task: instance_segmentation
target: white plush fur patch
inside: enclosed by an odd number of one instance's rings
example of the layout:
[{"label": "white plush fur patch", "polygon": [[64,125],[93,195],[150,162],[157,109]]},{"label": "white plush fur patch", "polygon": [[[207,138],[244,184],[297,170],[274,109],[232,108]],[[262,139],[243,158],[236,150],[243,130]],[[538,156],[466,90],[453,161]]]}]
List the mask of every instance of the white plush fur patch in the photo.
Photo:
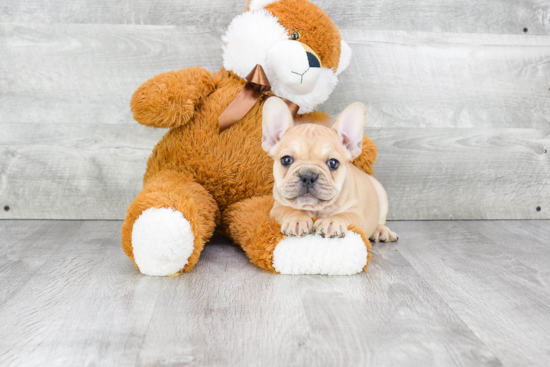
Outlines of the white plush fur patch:
[{"label": "white plush fur patch", "polygon": [[336,73],[337,76],[341,74],[344,70],[346,70],[350,63],[352,54],[352,51],[348,43],[343,40],[341,40],[341,52],[339,62],[338,69]]},{"label": "white plush fur patch", "polygon": [[368,255],[367,248],[360,235],[353,232],[348,232],[345,238],[324,238],[319,235],[310,235],[303,237],[289,237],[281,241],[274,250],[273,259],[273,266],[278,273],[295,275],[302,274],[349,275],[360,273],[366,264]]},{"label": "white plush fur patch", "polygon": [[278,42],[288,40],[288,30],[278,23],[278,18],[274,16],[269,12],[264,10],[253,12],[246,12],[234,18],[228,27],[227,32],[222,36],[223,46],[223,65],[226,70],[232,71],[241,78],[245,78],[256,65],[261,64],[271,83],[272,79],[269,74],[272,74],[267,65],[266,58],[269,49]]},{"label": "white plush fur patch", "polygon": [[[279,23],[277,18],[265,9],[246,12],[234,18],[223,37],[223,64],[225,69],[233,72],[244,79],[257,64],[262,66],[276,96],[288,99],[300,106],[299,114],[313,112],[316,107],[328,99],[338,82],[338,78],[333,70],[326,68],[321,68],[320,76],[311,92],[304,94],[296,94],[291,88],[280,81],[275,71],[269,67],[268,53],[271,48],[278,43],[288,41],[288,30]],[[301,54],[295,56],[306,58],[304,49]]]},{"label": "white plush fur patch", "polygon": [[189,221],[185,218],[181,212],[170,208],[151,208],[142,212],[134,224],[132,234],[132,242],[134,258],[140,270],[143,274],[155,276],[165,276],[177,273],[188,264],[188,260],[194,249],[194,237]]}]

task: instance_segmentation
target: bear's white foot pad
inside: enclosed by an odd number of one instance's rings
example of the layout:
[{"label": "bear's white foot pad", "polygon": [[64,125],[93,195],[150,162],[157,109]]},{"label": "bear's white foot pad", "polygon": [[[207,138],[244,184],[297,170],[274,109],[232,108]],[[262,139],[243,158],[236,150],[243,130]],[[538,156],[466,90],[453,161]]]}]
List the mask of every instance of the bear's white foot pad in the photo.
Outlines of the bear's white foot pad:
[{"label": "bear's white foot pad", "polygon": [[294,275],[303,274],[348,275],[360,273],[367,263],[367,258],[368,254],[366,245],[360,235],[349,230],[344,238],[324,238],[319,235],[309,235],[302,237],[288,237],[281,241],[276,247],[273,254],[273,266],[278,273],[285,274],[290,274]]},{"label": "bear's white foot pad", "polygon": [[194,249],[194,237],[190,223],[179,211],[169,208],[151,208],[142,212],[134,224],[132,232],[132,242],[134,259],[140,270],[143,274],[155,276],[165,276],[177,273],[188,264],[188,260]]}]

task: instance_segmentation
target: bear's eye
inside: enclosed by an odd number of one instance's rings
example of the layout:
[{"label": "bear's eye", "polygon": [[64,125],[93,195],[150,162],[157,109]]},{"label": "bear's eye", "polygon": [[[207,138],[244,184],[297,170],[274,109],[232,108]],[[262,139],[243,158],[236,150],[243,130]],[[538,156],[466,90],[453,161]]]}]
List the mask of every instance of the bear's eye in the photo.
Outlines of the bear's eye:
[{"label": "bear's eye", "polygon": [[290,36],[291,39],[294,40],[299,40],[301,35],[300,34],[298,31],[294,31]]},{"label": "bear's eye", "polygon": [[285,156],[281,158],[281,162],[282,166],[286,167],[290,166],[293,162],[293,158],[289,156]]},{"label": "bear's eye", "polygon": [[327,165],[329,168],[329,169],[334,171],[338,169],[339,167],[339,161],[335,159],[331,159],[327,161]]}]

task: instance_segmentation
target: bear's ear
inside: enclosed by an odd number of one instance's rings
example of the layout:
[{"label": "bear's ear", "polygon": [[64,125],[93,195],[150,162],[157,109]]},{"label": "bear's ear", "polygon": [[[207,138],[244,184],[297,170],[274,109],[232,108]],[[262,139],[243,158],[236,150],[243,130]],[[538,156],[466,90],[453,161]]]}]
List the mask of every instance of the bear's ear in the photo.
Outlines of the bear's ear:
[{"label": "bear's ear", "polygon": [[266,6],[280,0],[248,0],[247,3],[246,11],[253,11],[262,9]]},{"label": "bear's ear", "polygon": [[349,65],[350,64],[352,51],[348,43],[343,40],[341,40],[341,50],[339,62],[337,71],[336,72],[336,76],[340,75]]},{"label": "bear's ear", "polygon": [[364,130],[367,119],[367,112],[365,106],[359,102],[355,102],[347,107],[338,117],[336,122],[332,127],[338,134],[348,154],[348,160],[352,160],[361,154],[362,150],[362,145]]},{"label": "bear's ear", "polygon": [[294,126],[293,118],[290,110],[285,102],[279,98],[270,96],[264,104],[262,113],[263,117],[262,126],[262,130],[263,134],[262,139],[262,148],[272,157],[284,134],[290,127]]}]

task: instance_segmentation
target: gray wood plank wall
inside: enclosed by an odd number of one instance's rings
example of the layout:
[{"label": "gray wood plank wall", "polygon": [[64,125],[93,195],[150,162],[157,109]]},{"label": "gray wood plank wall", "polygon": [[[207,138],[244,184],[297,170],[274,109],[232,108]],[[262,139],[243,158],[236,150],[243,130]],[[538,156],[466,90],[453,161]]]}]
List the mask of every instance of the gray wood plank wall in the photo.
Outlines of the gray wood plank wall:
[{"label": "gray wood plank wall", "polygon": [[[321,109],[334,115],[351,102],[361,100],[369,109],[369,125],[366,130],[380,148],[376,176],[389,191],[391,219],[550,219],[550,67],[550,1],[417,1],[407,0],[315,1],[334,19],[354,51],[351,64],[331,98]],[[164,131],[142,127],[132,119],[128,103],[133,92],[143,81],[158,73],[197,65],[216,71],[221,65],[221,34],[231,19],[242,11],[245,1],[140,0],[115,2],[84,0],[66,1],[0,0],[0,207],[9,206],[9,211],[0,210],[0,218],[123,219],[127,206],[140,189],[146,159]]]}]

